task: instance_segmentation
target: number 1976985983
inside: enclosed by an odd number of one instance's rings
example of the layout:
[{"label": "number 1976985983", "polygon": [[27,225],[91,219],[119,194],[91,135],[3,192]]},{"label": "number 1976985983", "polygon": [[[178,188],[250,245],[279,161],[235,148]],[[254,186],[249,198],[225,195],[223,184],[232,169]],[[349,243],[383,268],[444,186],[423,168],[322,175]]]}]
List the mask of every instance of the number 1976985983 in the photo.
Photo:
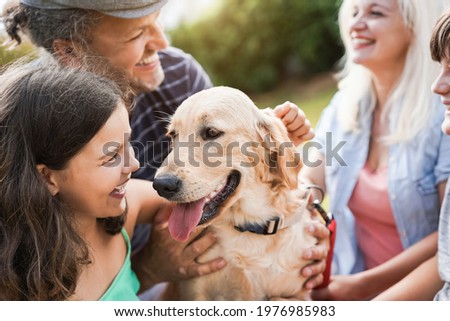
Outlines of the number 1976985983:
[{"label": "number 1976985983", "polygon": [[266,306],[257,306],[257,312],[258,310],[257,316],[294,316],[304,317],[315,316],[335,316],[335,306],[331,305],[327,306],[313,305],[294,305],[288,306],[268,305]]}]

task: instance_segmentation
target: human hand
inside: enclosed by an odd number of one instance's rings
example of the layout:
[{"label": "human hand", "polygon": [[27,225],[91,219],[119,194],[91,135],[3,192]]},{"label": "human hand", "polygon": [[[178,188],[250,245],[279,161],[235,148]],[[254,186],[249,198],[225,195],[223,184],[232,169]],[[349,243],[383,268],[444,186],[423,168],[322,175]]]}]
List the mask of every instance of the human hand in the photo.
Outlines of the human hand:
[{"label": "human hand", "polygon": [[331,278],[330,282],[327,287],[322,288],[318,289],[313,289],[311,293],[311,299],[316,301],[333,300],[339,301],[350,300],[362,300],[367,299],[366,295],[362,292],[364,287],[359,274],[354,274],[350,275],[336,275]]},{"label": "human hand", "polygon": [[302,268],[301,273],[302,276],[308,278],[308,279],[304,286],[307,289],[312,289],[323,282],[323,277],[322,273],[325,271],[326,265],[326,260],[330,245],[329,241],[330,233],[327,227],[323,224],[317,221],[312,221],[307,224],[305,231],[315,237],[319,241],[316,245],[307,249],[303,253],[302,258],[306,260],[312,260],[313,262]]},{"label": "human hand", "polygon": [[314,201],[323,199],[323,191],[319,188],[318,190],[320,194],[318,198],[316,193],[312,193],[312,191],[316,191],[317,187],[313,189],[311,185],[308,189],[300,189],[310,206],[307,206],[308,212],[311,216],[312,220],[306,223],[304,232],[313,236],[317,241],[315,245],[303,251],[302,259],[313,262],[303,267],[300,272],[301,276],[308,279],[307,280],[304,285],[305,289],[310,290],[319,285],[321,285],[324,279],[323,272],[325,271],[326,267],[328,253],[330,249],[330,231],[326,225],[324,224],[322,219],[317,219],[322,216],[320,214],[316,208],[311,206]]},{"label": "human hand", "polygon": [[282,120],[288,131],[289,137],[291,139],[295,146],[297,146],[302,143],[313,138],[314,137],[314,133],[309,120],[306,117],[305,113],[299,108],[294,104],[290,102],[286,102],[282,104],[275,107],[274,111],[276,116]]},{"label": "human hand", "polygon": [[225,267],[226,261],[222,258],[218,258],[201,264],[197,263],[196,259],[216,243],[216,238],[211,231],[199,229],[193,233],[187,243],[183,243],[173,240],[170,235],[168,229],[168,218],[171,212],[166,211],[157,214],[152,225],[151,235],[150,239],[141,251],[137,253],[133,263],[133,269],[140,270],[144,277],[144,281],[140,276],[141,286],[143,290],[147,289],[157,283],[164,282],[173,282],[215,272]]},{"label": "human hand", "polygon": [[[325,271],[327,254],[329,250],[329,241],[330,233],[327,227],[322,223],[318,221],[311,221],[306,224],[305,233],[310,234],[316,238],[318,242],[316,245],[305,250],[302,255],[302,259],[310,261],[312,260],[313,262],[303,267],[300,272],[302,277],[308,278],[304,285],[305,290],[310,290],[319,285],[323,282],[323,272]],[[300,297],[293,296],[291,297],[272,297],[268,299],[274,301],[284,301],[305,300],[303,290],[298,293]],[[311,215],[316,215],[312,209]]]}]

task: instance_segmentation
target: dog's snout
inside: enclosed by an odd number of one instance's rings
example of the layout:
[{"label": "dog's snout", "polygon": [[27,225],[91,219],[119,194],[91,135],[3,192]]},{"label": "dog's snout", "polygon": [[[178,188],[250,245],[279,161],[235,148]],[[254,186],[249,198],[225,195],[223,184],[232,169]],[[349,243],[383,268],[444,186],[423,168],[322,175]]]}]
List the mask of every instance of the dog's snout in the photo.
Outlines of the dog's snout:
[{"label": "dog's snout", "polygon": [[167,198],[171,198],[172,197],[180,191],[181,187],[181,181],[178,177],[171,175],[169,176],[155,177],[154,181],[153,182],[153,186],[160,196]]}]

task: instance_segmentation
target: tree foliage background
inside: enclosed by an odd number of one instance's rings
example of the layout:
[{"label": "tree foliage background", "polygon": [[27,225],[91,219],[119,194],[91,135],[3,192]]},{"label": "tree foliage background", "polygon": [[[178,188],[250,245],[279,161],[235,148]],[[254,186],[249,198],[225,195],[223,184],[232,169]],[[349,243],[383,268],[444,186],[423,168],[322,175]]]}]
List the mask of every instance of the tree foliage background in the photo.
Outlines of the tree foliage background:
[{"label": "tree foliage background", "polygon": [[243,90],[255,92],[262,92],[273,88],[285,77],[307,77],[313,74],[331,70],[342,55],[343,49],[340,41],[337,20],[337,12],[341,0],[222,0],[220,9],[193,24],[184,24],[169,33],[173,45],[181,48],[190,53],[200,62],[210,75],[216,85],[224,84],[237,87]]}]

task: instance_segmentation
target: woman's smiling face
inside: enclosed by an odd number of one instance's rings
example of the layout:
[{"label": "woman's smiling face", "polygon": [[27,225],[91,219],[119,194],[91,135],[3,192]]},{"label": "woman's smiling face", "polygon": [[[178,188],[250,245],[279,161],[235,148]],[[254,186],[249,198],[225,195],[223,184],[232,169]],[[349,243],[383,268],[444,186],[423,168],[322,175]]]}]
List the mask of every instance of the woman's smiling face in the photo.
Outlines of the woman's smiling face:
[{"label": "woman's smiling face", "polygon": [[385,68],[390,65],[404,63],[412,37],[411,32],[405,25],[400,9],[396,0],[354,0],[352,4],[352,15],[348,30],[351,40],[351,49],[350,56],[355,63],[360,64],[371,70],[378,68]]}]

